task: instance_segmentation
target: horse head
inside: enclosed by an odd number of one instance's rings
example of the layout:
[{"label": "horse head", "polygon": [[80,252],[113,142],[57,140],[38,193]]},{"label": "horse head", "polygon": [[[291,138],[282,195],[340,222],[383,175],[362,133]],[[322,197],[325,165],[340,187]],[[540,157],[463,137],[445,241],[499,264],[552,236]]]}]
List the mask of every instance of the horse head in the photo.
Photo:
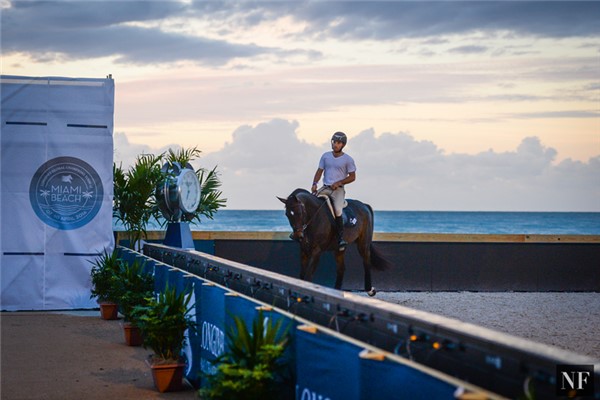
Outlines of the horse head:
[{"label": "horse head", "polygon": [[290,235],[290,239],[300,242],[304,239],[304,232],[306,228],[307,214],[304,203],[299,199],[295,192],[285,199],[280,197],[277,197],[281,202],[285,204],[286,216],[293,230],[293,231]]}]

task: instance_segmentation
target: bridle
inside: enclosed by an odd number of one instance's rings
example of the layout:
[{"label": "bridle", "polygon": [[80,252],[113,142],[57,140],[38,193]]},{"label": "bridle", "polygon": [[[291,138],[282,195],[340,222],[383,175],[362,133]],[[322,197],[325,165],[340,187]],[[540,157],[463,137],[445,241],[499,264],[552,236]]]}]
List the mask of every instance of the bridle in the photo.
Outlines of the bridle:
[{"label": "bridle", "polygon": [[[296,239],[301,240],[304,236],[304,232],[308,225],[308,223],[304,223],[306,212],[304,204],[296,198],[296,203],[290,206],[290,215],[294,216],[293,225],[293,231],[290,235],[290,238],[294,240]],[[297,223],[298,219],[302,222],[301,226]]]},{"label": "bridle", "polygon": [[[293,233],[290,234],[290,238],[294,240],[297,238],[297,240],[301,240],[305,237],[304,233],[307,227],[311,224],[314,219],[318,214],[320,210],[326,203],[325,200],[307,222],[303,223],[307,216],[306,209],[304,203],[297,198],[295,198],[297,203],[290,207],[290,213],[294,216],[296,216],[298,212],[303,225],[300,227],[294,224],[293,229]],[[293,221],[296,222],[297,218]]]}]

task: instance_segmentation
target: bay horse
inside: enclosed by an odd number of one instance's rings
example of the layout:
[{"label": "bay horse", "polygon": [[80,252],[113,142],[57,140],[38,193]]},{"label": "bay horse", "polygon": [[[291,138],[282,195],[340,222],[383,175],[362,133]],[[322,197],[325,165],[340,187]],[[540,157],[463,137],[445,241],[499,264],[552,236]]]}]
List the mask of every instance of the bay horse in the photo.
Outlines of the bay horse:
[{"label": "bay horse", "polygon": [[[285,206],[286,216],[294,232],[289,236],[300,243],[301,261],[300,279],[311,281],[318,265],[321,254],[325,251],[331,251],[335,252],[336,270],[335,289],[341,289],[345,270],[344,251],[339,251],[337,233],[332,214],[325,199],[318,197],[303,189],[296,189],[286,198],[277,197]],[[388,269],[391,265],[375,247],[372,242],[374,223],[374,214],[371,206],[357,200],[347,199],[348,204],[357,220],[354,226],[344,226],[344,240],[349,243],[356,242],[359,253],[363,259],[364,275],[364,287],[369,296],[373,296],[377,293],[371,282],[371,268],[378,270]]]}]

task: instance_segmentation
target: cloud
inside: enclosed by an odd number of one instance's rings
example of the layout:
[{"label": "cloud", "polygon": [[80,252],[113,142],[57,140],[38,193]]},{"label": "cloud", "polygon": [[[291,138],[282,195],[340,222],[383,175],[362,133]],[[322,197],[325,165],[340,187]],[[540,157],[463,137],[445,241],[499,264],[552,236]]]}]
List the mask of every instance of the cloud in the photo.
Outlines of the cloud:
[{"label": "cloud", "polygon": [[232,141],[216,152],[206,154],[200,161],[202,167],[207,168],[218,166],[223,184],[223,191],[228,199],[228,208],[273,209],[277,208],[281,205],[275,196],[286,196],[297,187],[305,187],[310,184],[317,168],[320,155],[326,150],[326,146],[315,146],[299,139],[297,133],[298,123],[279,119],[275,119],[270,121],[253,126],[246,125],[239,128],[234,132]]},{"label": "cloud", "polygon": [[147,145],[131,143],[125,133],[121,132],[116,132],[113,136],[113,144],[114,148],[113,157],[113,161],[124,169],[128,169],[132,165],[133,165],[137,156],[143,154],[153,154],[157,155],[166,152],[169,148],[176,149],[181,147],[175,144],[166,145],[159,148],[153,148]]},{"label": "cloud", "polygon": [[587,163],[566,160],[558,164],[554,164],[557,154],[555,149],[545,147],[536,136],[524,138],[516,150],[505,152],[488,151],[476,154],[446,154],[431,142],[424,141],[420,142],[405,134],[385,134],[377,138],[371,133],[362,133],[353,143],[363,135],[360,152],[356,157],[362,176],[369,177],[360,181],[360,195],[365,198],[370,197],[375,208],[410,210],[479,210],[502,211],[596,211],[600,209],[600,189],[596,182],[600,172],[598,162],[600,156],[593,158]]},{"label": "cloud", "polygon": [[450,35],[480,32],[511,32],[523,35],[557,38],[579,36],[592,36],[600,34],[600,27],[597,22],[600,9],[598,2],[503,2],[470,1],[458,2],[453,1],[441,2],[350,2],[300,2],[293,12],[294,17],[308,24],[307,30],[317,35],[354,39],[386,40],[411,37],[433,37],[439,35]]},{"label": "cloud", "polygon": [[165,63],[188,60],[214,65],[224,64],[235,57],[251,57],[261,54],[278,52],[277,50],[250,44],[238,44],[225,41],[164,31],[157,27],[147,27],[131,24],[167,18],[181,14],[184,10],[182,3],[149,1],[99,2],[27,2],[20,1],[12,3],[12,7],[2,11],[2,47],[5,54],[18,53],[28,53],[38,60],[67,59],[72,60],[116,56],[117,62],[134,64]]},{"label": "cloud", "polygon": [[510,115],[511,118],[528,119],[546,119],[553,118],[551,119],[562,118],[574,118],[578,119],[585,118],[596,118],[596,119],[600,117],[600,113],[596,111],[572,110],[567,111],[550,111],[546,112],[524,113],[518,113]]},{"label": "cloud", "polygon": [[484,53],[489,50],[488,49],[488,48],[484,46],[472,45],[464,45],[466,46],[461,46],[449,49],[450,54],[451,53],[466,54],[479,54]]},{"label": "cloud", "polygon": [[[557,150],[543,145],[538,137],[526,137],[514,151],[497,152],[492,149],[476,154],[447,153],[431,141],[420,141],[405,132],[377,134],[371,129],[356,134],[349,132],[348,154],[352,155],[357,165],[357,181],[347,187],[348,197],[361,199],[379,210],[562,211],[600,211],[600,186],[597,181],[600,174],[600,154],[585,163],[568,159],[556,164]],[[195,166],[209,168],[216,166],[221,175],[224,196],[228,198],[228,209],[276,209],[281,206],[274,196],[286,196],[298,187],[309,188],[321,154],[329,150],[327,133],[318,147],[298,139],[298,122],[274,119],[254,126],[243,125],[233,133],[233,140],[218,151],[204,154]],[[115,141],[116,152],[132,153],[117,146],[130,146],[122,137]]]},{"label": "cloud", "polygon": [[[309,48],[285,49],[255,45],[251,36],[243,39],[246,43],[233,42],[225,38],[231,33],[261,26],[268,27],[287,18],[305,28],[296,33],[281,32],[288,37],[347,40],[376,40],[383,41],[410,38],[426,38],[431,43],[443,43],[443,37],[476,33],[558,38],[575,37],[597,37],[600,33],[600,2],[503,2],[454,2],[353,1],[285,2],[214,1],[200,2],[150,1],[51,1],[45,2],[11,1],[2,10],[2,46],[4,55],[19,52],[29,54],[39,60],[70,59],[116,56],[120,62],[137,64],[154,63],[168,63],[186,60],[213,65],[222,65],[235,58],[244,58],[264,55],[284,58],[298,54],[310,58],[320,55]],[[171,20],[180,25],[192,26],[195,21],[211,26],[213,37],[199,29],[189,29],[186,34],[163,29],[161,23]],[[486,46],[463,46],[454,51],[479,53],[486,50]]]},{"label": "cloud", "polygon": [[296,166],[304,167],[308,155],[314,153],[315,147],[298,138],[296,134],[298,123],[275,119],[268,122],[259,124],[254,127],[248,125],[242,126],[234,131],[232,141],[226,144],[219,153],[229,169],[237,173],[244,171],[263,173],[267,171],[273,171],[269,173],[284,176],[293,175],[298,168]]}]

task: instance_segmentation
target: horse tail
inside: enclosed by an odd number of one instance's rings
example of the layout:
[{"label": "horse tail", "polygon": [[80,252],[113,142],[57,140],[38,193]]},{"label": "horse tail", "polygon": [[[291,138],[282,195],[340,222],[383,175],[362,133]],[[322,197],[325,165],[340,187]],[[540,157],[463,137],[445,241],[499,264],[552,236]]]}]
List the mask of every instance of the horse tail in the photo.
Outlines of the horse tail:
[{"label": "horse tail", "polygon": [[371,217],[371,242],[369,246],[370,254],[370,262],[373,268],[380,271],[384,271],[389,269],[392,267],[392,263],[388,259],[381,250],[374,246],[372,242],[372,238],[374,227],[374,212],[371,206],[365,203]]},{"label": "horse tail", "polygon": [[370,253],[371,257],[370,261],[373,268],[379,271],[384,271],[390,269],[393,265],[382,252],[381,250],[376,247],[371,242],[370,249]]}]

